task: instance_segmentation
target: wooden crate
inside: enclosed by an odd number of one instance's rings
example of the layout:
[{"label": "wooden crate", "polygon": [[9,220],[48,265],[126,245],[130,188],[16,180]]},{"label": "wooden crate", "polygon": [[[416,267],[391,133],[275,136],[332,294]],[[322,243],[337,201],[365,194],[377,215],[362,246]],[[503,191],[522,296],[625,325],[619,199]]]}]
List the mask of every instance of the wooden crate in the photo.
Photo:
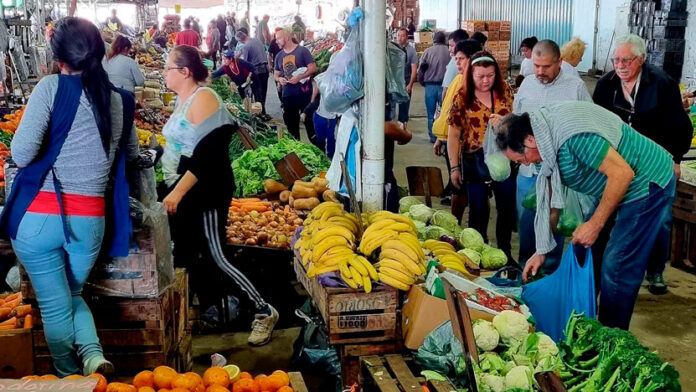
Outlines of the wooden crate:
[{"label": "wooden crate", "polygon": [[178,344],[174,354],[175,368],[180,373],[191,371],[193,367],[192,348],[192,335],[190,331],[187,331],[181,338]]},{"label": "wooden crate", "polygon": [[696,185],[691,184],[683,181],[678,181],[676,191],[676,197],[672,208],[673,217],[671,237],[671,255],[670,260],[673,267],[682,269],[688,272],[696,274]]},{"label": "wooden crate", "polygon": [[[177,368],[177,350],[179,346],[174,325],[174,287],[171,286],[157,298],[127,299],[112,297],[103,297],[93,298],[88,301],[94,317],[98,335],[106,358],[113,362],[115,367],[120,374],[129,375],[146,368],[152,368],[163,364]],[[43,330],[41,327],[34,330],[34,354],[36,371],[40,374],[54,373],[52,361]],[[38,325],[42,324],[39,318]]]},{"label": "wooden crate", "polygon": [[348,288],[334,288],[322,286],[317,279],[311,279],[307,277],[306,272],[300,261],[295,257],[294,267],[298,280],[309,294],[324,320],[328,328],[330,344],[352,344],[392,340],[398,337],[397,307],[399,298],[398,291],[390,286],[382,285],[375,285],[372,292],[368,293]]},{"label": "wooden crate", "polygon": [[360,383],[360,375],[361,369],[360,358],[366,356],[375,356],[389,354],[400,354],[403,350],[403,343],[401,339],[397,339],[392,341],[367,344],[355,344],[341,345],[337,347],[341,361],[341,366],[343,385],[349,387],[355,383]]},{"label": "wooden crate", "polygon": [[1,351],[10,355],[0,355],[0,378],[11,379],[20,378],[27,375],[35,374],[32,349],[32,331],[28,328],[22,329],[0,331],[0,343]]},{"label": "wooden crate", "polygon": [[363,392],[419,392],[423,390],[423,386],[427,386],[428,390],[435,392],[449,392],[458,390],[450,382],[432,381],[427,382],[423,377],[414,375],[414,371],[418,374],[418,368],[411,358],[405,357],[401,355],[386,355],[384,356],[367,356],[361,357],[361,380],[360,384]]},{"label": "wooden crate", "polygon": [[288,374],[290,381],[290,385],[293,389],[296,392],[308,392],[308,390],[301,373],[297,372],[288,372]]},{"label": "wooden crate", "polygon": [[185,269],[179,268],[175,270],[175,277],[173,285],[173,291],[172,296],[174,316],[173,314],[175,336],[177,341],[180,341],[185,335],[191,331],[191,324],[189,320],[189,291],[188,274]]}]

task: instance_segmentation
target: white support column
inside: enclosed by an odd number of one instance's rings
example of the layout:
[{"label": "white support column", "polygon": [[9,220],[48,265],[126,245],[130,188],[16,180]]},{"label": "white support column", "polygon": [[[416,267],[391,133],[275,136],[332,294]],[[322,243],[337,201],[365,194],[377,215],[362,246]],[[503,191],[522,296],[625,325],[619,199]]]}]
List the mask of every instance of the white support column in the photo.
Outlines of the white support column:
[{"label": "white support column", "polygon": [[385,0],[364,0],[363,56],[366,60],[364,64],[364,82],[365,96],[361,106],[362,128],[362,192],[363,210],[367,212],[383,210],[384,190],[384,174],[385,170],[384,149],[385,95],[386,71],[386,26],[385,17],[386,7]]}]

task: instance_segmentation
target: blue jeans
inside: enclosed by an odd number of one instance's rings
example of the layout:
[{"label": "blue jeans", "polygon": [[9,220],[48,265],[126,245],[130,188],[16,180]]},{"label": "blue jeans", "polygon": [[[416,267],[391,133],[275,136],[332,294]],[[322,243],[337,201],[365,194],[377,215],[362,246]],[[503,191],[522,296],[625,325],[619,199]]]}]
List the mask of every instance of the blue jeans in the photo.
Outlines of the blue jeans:
[{"label": "blue jeans", "polygon": [[427,112],[428,124],[428,132],[430,140],[433,144],[436,141],[436,137],[432,134],[432,129],[434,121],[434,116],[436,111],[437,105],[442,103],[442,91],[443,89],[441,83],[427,83],[425,86],[425,103]]},{"label": "blue jeans", "polygon": [[399,122],[406,123],[409,121],[410,99],[410,95],[408,100],[402,103],[398,104],[398,114],[397,119]]},{"label": "blue jeans", "polygon": [[[509,254],[511,250],[511,237],[515,222],[515,179],[511,177],[502,182],[492,181],[491,186],[496,202],[497,215],[496,226],[496,239],[497,247]],[[477,230],[483,237],[488,244],[487,231],[490,214],[490,210],[488,192],[488,185],[485,183],[466,183],[469,209],[469,219],[468,226]]]},{"label": "blue jeans", "polygon": [[[519,254],[519,262],[521,266],[525,265],[527,260],[533,256],[536,252],[536,247],[534,227],[534,223],[536,212],[523,207],[522,204],[525,197],[530,190],[535,189],[537,176],[529,177],[517,175],[517,197],[516,204],[518,216]],[[565,238],[563,235],[555,234],[554,238],[557,244],[555,248],[551,252],[546,255],[546,261],[544,265],[544,269],[545,273],[550,273],[556,270],[562,257]]]},{"label": "blue jeans", "polygon": [[325,152],[330,159],[334,156],[336,140],[334,132],[337,121],[337,118],[331,119],[327,119],[319,115],[315,112],[313,115],[313,121],[318,145],[321,150]]},{"label": "blue jeans", "polygon": [[71,235],[71,243],[66,243],[60,215],[41,214],[27,212],[20,223],[16,239],[11,241],[17,256],[29,275],[41,312],[45,336],[59,377],[81,373],[82,365],[88,358],[104,355],[98,338],[92,314],[81,295],[83,287],[98,256],[102,242],[105,224],[104,217],[89,217],[71,216],[67,217]]},{"label": "blue jeans", "polygon": [[664,189],[651,183],[648,197],[619,206],[615,223],[610,235],[608,243],[603,255],[601,269],[599,320],[604,326],[624,329],[628,329],[639,289],[645,275],[649,259],[661,232],[654,227],[660,228],[671,219],[671,210],[675,195],[676,175]]}]

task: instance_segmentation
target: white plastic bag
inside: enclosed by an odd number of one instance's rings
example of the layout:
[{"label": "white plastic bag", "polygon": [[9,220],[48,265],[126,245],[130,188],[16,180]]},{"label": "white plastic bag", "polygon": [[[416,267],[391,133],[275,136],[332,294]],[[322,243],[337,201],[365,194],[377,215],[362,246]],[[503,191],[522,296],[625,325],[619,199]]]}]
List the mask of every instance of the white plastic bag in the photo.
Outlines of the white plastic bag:
[{"label": "white plastic bag", "polygon": [[511,163],[504,154],[497,146],[495,140],[497,135],[492,125],[490,119],[489,121],[484,138],[483,148],[484,150],[484,162],[488,168],[491,179],[497,182],[501,182],[507,179],[511,173]]},{"label": "white plastic bag", "polygon": [[359,25],[356,25],[350,33],[343,48],[331,57],[330,63],[326,71],[316,77],[317,82],[320,90],[322,103],[329,112],[341,114],[348,110],[354,101],[360,98],[364,95],[363,81],[363,61],[360,43],[361,38]]}]

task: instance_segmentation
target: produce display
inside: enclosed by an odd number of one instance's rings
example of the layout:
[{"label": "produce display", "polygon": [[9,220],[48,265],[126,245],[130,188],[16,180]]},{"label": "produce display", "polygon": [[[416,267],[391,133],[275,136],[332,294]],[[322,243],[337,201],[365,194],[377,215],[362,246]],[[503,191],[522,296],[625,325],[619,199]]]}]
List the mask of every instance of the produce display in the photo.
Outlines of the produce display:
[{"label": "produce display", "polygon": [[0,294],[0,330],[10,330],[28,328],[33,328],[33,323],[32,306],[29,304],[23,304],[22,293],[13,293],[11,294]]},{"label": "produce display", "polygon": [[372,281],[383,283],[404,291],[409,290],[418,276],[425,274],[425,259],[423,251],[417,239],[413,222],[404,216],[383,211],[372,214],[364,214],[361,218],[365,227],[364,233],[359,237],[359,221],[354,215],[346,212],[341,204],[332,202],[324,202],[312,210],[305,222],[305,226],[295,246],[299,252],[302,263],[307,269],[308,278],[328,274],[339,277],[351,288],[361,288],[366,292],[372,291]]},{"label": "produce display", "polygon": [[295,152],[299,158],[303,162],[310,174],[310,178],[318,176],[321,172],[326,171],[330,165],[330,161],[316,146],[307,144],[288,138],[283,138],[276,144],[260,147],[255,150],[247,150],[237,159],[232,162],[237,192],[237,196],[242,197],[249,195],[256,195],[262,193],[265,180],[269,179],[280,180],[280,176],[274,167],[274,163],[280,160],[291,152]]},{"label": "produce display", "polygon": [[463,292],[459,295],[468,300],[479,304],[489,309],[499,312],[506,310],[510,310],[522,313],[520,307],[519,303],[512,299],[481,288],[477,288],[474,293]]},{"label": "produce display", "polygon": [[[290,385],[290,379],[289,374],[281,370],[277,370],[268,375],[260,374],[255,377],[249,373],[241,371],[237,365],[227,365],[225,366],[213,366],[205,370],[202,376],[194,372],[179,373],[171,367],[165,366],[158,366],[151,371],[145,370],[135,375],[130,383],[120,382],[108,382],[103,375],[95,373],[88,376],[72,375],[62,378],[66,380],[74,380],[86,377],[99,379],[93,392],[151,392],[155,391],[188,392],[295,392]],[[51,374],[42,376],[35,375],[23,377],[22,380],[55,380],[59,378]]]},{"label": "produce display", "polygon": [[442,266],[453,269],[463,274],[468,278],[473,279],[477,278],[475,277],[470,270],[475,271],[479,269],[479,264],[470,258],[465,254],[456,252],[454,246],[451,244],[446,242],[435,240],[426,240],[423,244],[423,248],[428,250],[428,253],[433,255]]},{"label": "produce display", "polygon": [[297,228],[303,224],[303,220],[299,216],[297,212],[289,206],[281,207],[276,204],[251,198],[249,199],[233,199],[229,208],[228,221],[226,232],[228,244],[259,246],[275,248],[289,248],[291,240]]}]

